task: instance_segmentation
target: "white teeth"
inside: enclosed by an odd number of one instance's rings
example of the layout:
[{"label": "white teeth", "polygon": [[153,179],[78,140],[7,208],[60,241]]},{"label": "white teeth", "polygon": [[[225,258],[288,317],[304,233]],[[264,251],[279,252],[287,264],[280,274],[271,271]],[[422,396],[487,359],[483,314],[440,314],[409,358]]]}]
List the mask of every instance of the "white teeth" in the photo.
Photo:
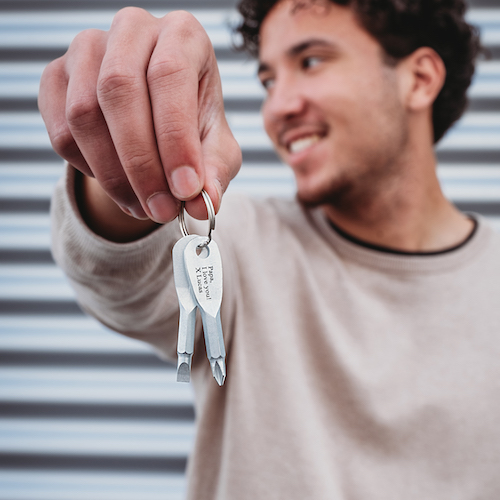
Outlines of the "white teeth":
[{"label": "white teeth", "polygon": [[320,135],[310,135],[312,136],[305,137],[292,142],[289,146],[289,151],[292,153],[296,153],[301,151],[309,147],[320,140]]}]

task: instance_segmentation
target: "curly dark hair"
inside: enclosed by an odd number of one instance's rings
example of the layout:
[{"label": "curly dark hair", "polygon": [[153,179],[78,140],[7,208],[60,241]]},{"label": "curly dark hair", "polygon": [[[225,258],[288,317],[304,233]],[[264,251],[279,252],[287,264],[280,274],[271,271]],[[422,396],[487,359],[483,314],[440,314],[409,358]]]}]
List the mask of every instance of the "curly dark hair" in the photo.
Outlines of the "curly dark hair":
[{"label": "curly dark hair", "polygon": [[[327,0],[333,3],[351,8],[361,24],[380,44],[384,50],[386,62],[393,65],[419,48],[425,46],[434,49],[443,60],[446,70],[446,78],[443,86],[433,105],[433,119],[434,143],[438,142],[455,121],[459,119],[467,105],[466,91],[470,84],[474,71],[476,58],[482,50],[477,29],[466,22],[464,18],[466,7],[464,0]],[[259,33],[262,22],[269,12],[280,0],[242,0],[237,7],[243,18],[236,31],[241,34],[243,41],[239,48],[257,57],[259,49]],[[298,6],[318,0],[295,0]]]}]

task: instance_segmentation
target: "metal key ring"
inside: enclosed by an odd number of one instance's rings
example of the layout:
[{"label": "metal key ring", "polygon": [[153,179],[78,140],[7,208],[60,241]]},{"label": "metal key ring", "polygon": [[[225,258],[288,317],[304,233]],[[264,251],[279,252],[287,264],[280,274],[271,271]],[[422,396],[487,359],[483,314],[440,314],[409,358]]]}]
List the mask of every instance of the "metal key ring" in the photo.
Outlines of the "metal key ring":
[{"label": "metal key ring", "polygon": [[[200,249],[201,248],[208,246],[211,241],[211,234],[215,227],[215,211],[211,200],[208,194],[205,190],[201,190],[201,194],[205,202],[209,219],[209,229],[208,238],[205,243],[199,245]],[[182,201],[180,211],[178,217],[180,228],[183,235],[188,237],[189,233],[186,225],[184,213],[185,207],[185,203],[186,202]]]}]

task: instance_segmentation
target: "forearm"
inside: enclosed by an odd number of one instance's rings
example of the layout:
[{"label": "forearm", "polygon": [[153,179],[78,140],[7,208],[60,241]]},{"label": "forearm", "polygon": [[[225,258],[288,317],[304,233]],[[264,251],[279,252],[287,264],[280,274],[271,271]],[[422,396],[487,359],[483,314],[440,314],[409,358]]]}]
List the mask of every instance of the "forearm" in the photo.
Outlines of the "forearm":
[{"label": "forearm", "polygon": [[80,174],[76,176],[75,192],[79,210],[82,217],[88,227],[96,234],[110,241],[121,243],[130,242],[142,238],[159,227],[160,225],[149,219],[143,220],[139,220],[123,212],[119,207],[106,193],[101,187],[96,179]]},{"label": "forearm", "polygon": [[178,223],[166,224],[142,238],[128,243],[117,243],[99,236],[85,224],[77,207],[75,185],[75,171],[69,166],[66,178],[58,184],[52,203],[52,249],[55,260],[67,275],[76,293],[77,300],[84,309],[110,328],[131,337],[146,341],[172,356],[175,352],[178,306],[172,277],[171,258],[171,248],[180,236]]}]

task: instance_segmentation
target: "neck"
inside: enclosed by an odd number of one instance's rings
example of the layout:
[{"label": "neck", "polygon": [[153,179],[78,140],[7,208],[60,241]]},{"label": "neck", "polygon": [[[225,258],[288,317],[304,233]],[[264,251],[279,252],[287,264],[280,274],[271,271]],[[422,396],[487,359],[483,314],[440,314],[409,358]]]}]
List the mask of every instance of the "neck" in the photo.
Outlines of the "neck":
[{"label": "neck", "polygon": [[453,206],[443,195],[436,173],[436,160],[431,147],[422,153],[411,155],[411,160],[403,161],[397,170],[398,174],[363,187],[357,192],[353,192],[339,203],[322,206],[324,212],[331,222],[354,237],[369,243],[406,252],[431,252],[443,250],[457,245],[464,241],[473,229],[473,222]]}]

